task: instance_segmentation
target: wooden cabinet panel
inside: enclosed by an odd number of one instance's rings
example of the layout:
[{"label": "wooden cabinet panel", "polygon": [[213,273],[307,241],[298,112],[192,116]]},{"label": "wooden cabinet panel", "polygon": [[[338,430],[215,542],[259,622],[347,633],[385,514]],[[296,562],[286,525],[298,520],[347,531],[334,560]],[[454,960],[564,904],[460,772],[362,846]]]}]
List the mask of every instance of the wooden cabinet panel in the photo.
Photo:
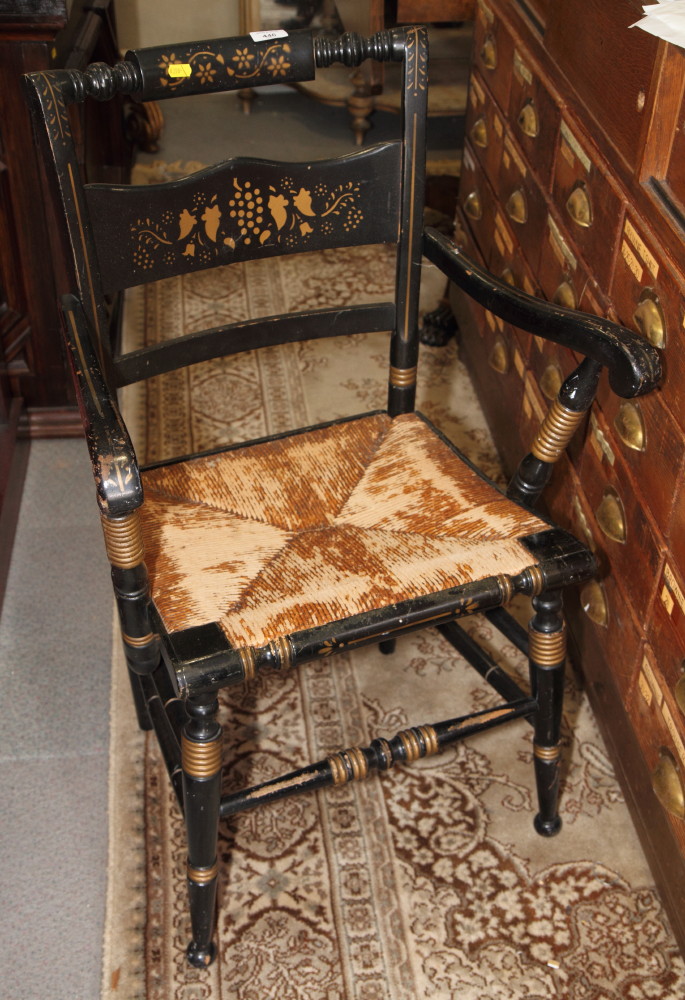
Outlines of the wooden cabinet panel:
[{"label": "wooden cabinet panel", "polygon": [[[558,523],[585,538],[597,557],[599,575],[568,601],[570,638],[584,666],[587,686],[675,932],[685,948],[685,820],[665,810],[654,792],[665,769],[685,783],[685,717],[679,708],[685,656],[685,584],[676,567],[685,567],[685,186],[685,55],[641,31],[627,29],[641,15],[641,5],[633,0],[572,0],[555,4],[540,0],[488,0],[480,5],[474,75],[489,101],[488,119],[504,123],[501,158],[482,150],[471,157],[482,173],[467,178],[488,192],[487,220],[477,225],[466,219],[489,267],[533,294],[625,323],[661,347],[666,375],[658,392],[629,402],[613,396],[603,378],[596,405],[555,468],[544,502]],[[483,314],[480,331],[463,353],[508,471],[531,442],[557,384],[579,360],[574,355],[518,331],[494,328]],[[507,215],[507,202],[517,186],[525,197],[528,226]],[[483,67],[488,36],[504,59],[487,72]],[[507,371],[498,375],[490,368],[496,338]],[[520,406],[520,452],[507,415]],[[509,66],[509,82],[497,75],[501,65]],[[532,133],[538,108],[538,137]]]},{"label": "wooden cabinet panel", "polygon": [[591,131],[595,123],[631,169],[635,169],[639,164],[647,95],[649,91],[659,43],[655,37],[629,27],[642,15],[641,5],[630,0],[565,0],[552,6],[545,38],[545,48],[583,107]]}]

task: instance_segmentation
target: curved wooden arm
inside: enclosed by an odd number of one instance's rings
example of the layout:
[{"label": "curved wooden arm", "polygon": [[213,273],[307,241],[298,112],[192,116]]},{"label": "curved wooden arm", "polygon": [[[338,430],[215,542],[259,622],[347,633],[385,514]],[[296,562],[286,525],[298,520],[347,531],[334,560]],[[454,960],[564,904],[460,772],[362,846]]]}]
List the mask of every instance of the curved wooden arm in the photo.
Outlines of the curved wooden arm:
[{"label": "curved wooden arm", "polygon": [[433,229],[427,228],[424,233],[424,253],[453,282],[481,305],[507,322],[526,331],[572,349],[607,367],[611,387],[618,395],[627,398],[645,394],[656,387],[662,375],[659,351],[641,336],[604,318],[561,307],[534,297],[499,280],[460,251],[449,239]]},{"label": "curved wooden arm", "polygon": [[65,334],[91,460],[98,502],[103,514],[110,518],[124,517],[143,503],[143,490],[135,452],[117,405],[106,384],[80,301],[74,295],[65,295],[62,301],[65,323]]}]

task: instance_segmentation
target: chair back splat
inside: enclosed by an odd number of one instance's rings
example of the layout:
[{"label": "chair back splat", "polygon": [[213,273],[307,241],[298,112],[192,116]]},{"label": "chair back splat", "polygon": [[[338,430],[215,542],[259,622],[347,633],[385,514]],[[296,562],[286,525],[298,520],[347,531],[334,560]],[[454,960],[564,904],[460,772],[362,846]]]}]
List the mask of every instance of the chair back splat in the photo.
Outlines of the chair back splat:
[{"label": "chair back splat", "polygon": [[[186,954],[193,966],[206,967],[214,958],[219,819],[302,792],[343,784],[440,752],[456,741],[521,718],[532,724],[538,803],[535,827],[542,836],[557,834],[561,714],[566,638],[561,592],[591,579],[597,568],[590,550],[532,508],[572,434],[583,425],[604,368],[614,391],[629,398],[652,390],[660,378],[658,352],[642,338],[610,322],[539,301],[498,280],[423,222],[428,57],[425,28],[415,25],[362,38],[351,33],[330,41],[302,31],[269,38],[264,33],[130,51],[119,65],[41,72],[26,76],[26,91],[59,222],[52,249],[69,281],[61,304],[65,339],[81,407],[135,705],[141,728],[154,729],[186,822],[191,940]],[[158,101],[309,79],[336,61],[353,68],[368,59],[402,63],[401,137],[334,159],[287,163],[237,156],[172,182],[142,187],[84,183],[70,125],[69,104],[126,95],[137,101]],[[222,796],[222,733],[217,716],[220,689],[250,682],[264,670],[286,670],[376,643],[388,654],[407,633],[435,626],[502,699],[492,709],[416,724],[351,748],[333,748],[324,760]],[[388,409],[140,467],[115,396],[120,387],[205,361],[277,344],[371,332],[389,332]],[[506,494],[501,492],[414,408],[418,352],[418,309],[421,260],[424,252],[463,292],[504,322],[556,342],[585,357],[561,389]],[[122,355],[113,349],[108,327],[113,299],[126,288],[207,269],[290,254],[376,244],[396,247],[395,293],[388,301],[286,312],[183,334]],[[461,617],[482,613],[529,658],[530,684],[517,682],[457,623]],[[527,631],[506,609],[516,594],[533,599]]]}]

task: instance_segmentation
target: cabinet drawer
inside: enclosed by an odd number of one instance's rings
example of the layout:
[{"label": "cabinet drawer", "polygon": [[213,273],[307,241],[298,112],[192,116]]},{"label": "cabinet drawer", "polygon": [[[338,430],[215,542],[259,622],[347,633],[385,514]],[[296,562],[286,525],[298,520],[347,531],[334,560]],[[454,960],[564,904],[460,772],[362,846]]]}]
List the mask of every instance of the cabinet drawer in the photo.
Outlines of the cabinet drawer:
[{"label": "cabinet drawer", "polygon": [[668,686],[661,675],[656,654],[648,643],[644,649],[635,683],[629,699],[629,715],[651,776],[655,808],[663,808],[667,814],[681,847],[685,849],[685,728]]},{"label": "cabinet drawer", "polygon": [[472,150],[489,178],[497,177],[502,154],[504,130],[504,121],[493,99],[487,90],[478,74],[474,71],[471,75],[465,129],[465,134],[469,139]]},{"label": "cabinet drawer", "polygon": [[[494,231],[489,265],[492,272],[498,277],[506,281],[514,287],[533,295],[540,294],[533,274],[526,261],[511,228],[508,224],[501,209],[497,209],[495,216]],[[513,327],[523,359],[528,358],[532,339],[531,334]]]},{"label": "cabinet drawer", "polygon": [[598,529],[597,542],[607,557],[612,572],[620,581],[638,618],[644,620],[655,590],[663,559],[661,539],[638,495],[623,458],[611,445],[611,436],[600,412],[594,408],[590,415],[588,430],[577,467],[587,501]]},{"label": "cabinet drawer", "polygon": [[620,322],[641,333],[663,352],[664,380],[656,393],[685,431],[685,365],[683,319],[683,285],[661,253],[656,242],[643,225],[638,224],[629,213],[622,228],[610,294]]},{"label": "cabinet drawer", "polygon": [[668,532],[669,542],[674,562],[681,568],[685,567],[685,485],[684,476],[680,475],[672,510]]},{"label": "cabinet drawer", "polygon": [[508,473],[515,468],[528,445],[523,443],[520,424],[517,418],[521,407],[525,363],[521,355],[519,343],[512,328],[473,302],[458,304],[457,320],[463,327],[462,314],[466,308],[469,315],[465,318],[471,330],[476,326],[481,338],[462,338],[460,349],[473,380],[484,413],[501,457]]},{"label": "cabinet drawer", "polygon": [[552,171],[561,117],[561,110],[541,79],[539,72],[524,49],[514,48],[512,60],[513,71],[509,101],[508,118],[517,141],[527,158],[543,189],[549,191],[551,187]]},{"label": "cabinet drawer", "polygon": [[473,50],[473,64],[486,82],[499,106],[504,109],[508,107],[512,71],[513,41],[505,25],[494,8],[484,0],[478,0],[474,29]]},{"label": "cabinet drawer", "polygon": [[657,586],[653,612],[649,619],[647,636],[655,657],[659,673],[677,709],[676,715],[681,725],[685,726],[685,582],[679,577],[669,561],[667,561]]},{"label": "cabinet drawer", "polygon": [[[611,664],[613,673],[622,696],[626,699],[635,675],[643,642],[643,634],[619,581],[611,571],[608,558],[603,548],[602,537],[578,478],[573,469],[567,467],[565,474],[566,495],[550,508],[561,525],[566,527],[592,550],[597,560],[598,570],[596,577],[583,585],[578,592],[579,612],[574,617],[577,644],[583,649],[599,646],[607,663]],[[557,512],[557,506],[565,500],[568,512],[563,522],[563,512]],[[554,493],[556,485],[554,479],[549,490]]]},{"label": "cabinet drawer", "polygon": [[667,535],[674,498],[685,467],[685,443],[682,432],[662,402],[655,393],[642,398],[626,400],[619,397],[609,389],[607,381],[602,379],[599,401],[608,432],[608,446],[611,451],[620,453],[639,494],[653,515],[655,521],[663,535]]},{"label": "cabinet drawer", "polygon": [[458,205],[475,242],[479,249],[487,266],[489,262],[489,251],[491,244],[495,213],[495,199],[491,188],[469,144],[465,144],[463,153],[461,175],[459,185]]},{"label": "cabinet drawer", "polygon": [[496,183],[496,192],[504,214],[527,261],[532,269],[536,271],[547,215],[547,207],[544,195],[523,154],[510,132],[505,133],[499,174]]},{"label": "cabinet drawer", "polygon": [[602,132],[631,168],[637,166],[641,144],[641,134],[647,109],[646,103],[659,44],[656,38],[641,30],[629,27],[641,16],[641,6],[631,0],[566,0],[552,5],[545,37],[545,47],[578,96],[580,102],[600,126]]},{"label": "cabinet drawer", "polygon": [[565,118],[560,124],[558,149],[554,165],[553,198],[558,213],[572,240],[572,249],[580,251],[600,286],[607,288],[611,273],[614,254],[622,221],[623,203],[618,190],[595,159],[595,154],[589,152],[588,144],[574,133]]},{"label": "cabinet drawer", "polygon": [[547,217],[544,235],[541,245],[538,272],[541,289],[546,299],[559,305],[575,309],[580,308],[582,296],[588,281],[588,272],[572,248],[571,242],[562,226],[550,213]]}]

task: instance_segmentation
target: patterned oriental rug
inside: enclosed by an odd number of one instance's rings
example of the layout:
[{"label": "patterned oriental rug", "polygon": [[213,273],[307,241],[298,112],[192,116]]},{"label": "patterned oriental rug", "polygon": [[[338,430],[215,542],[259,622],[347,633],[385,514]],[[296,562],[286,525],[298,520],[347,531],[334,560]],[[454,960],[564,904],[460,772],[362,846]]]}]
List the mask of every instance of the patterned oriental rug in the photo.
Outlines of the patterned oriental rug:
[{"label": "patterned oriental rug", "polygon": [[[442,756],[324,793],[286,800],[222,823],[218,958],[209,970],[191,969],[184,956],[188,933],[183,825],[154,742],[137,731],[122,657],[116,649],[113,676],[110,794],[110,850],[103,997],[131,1000],[448,1000],[674,1000],[685,995],[685,965],[675,945],[590,708],[571,670],[566,684],[562,834],[550,841],[535,835],[531,729],[524,721],[466,742]],[[369,743],[370,738],[496,704],[497,698],[436,632],[403,638],[390,658],[371,648],[284,675],[262,676],[248,688],[222,694],[222,718],[232,747],[226,753],[226,791],[322,758],[333,749]],[[164,376],[125,393],[124,404],[142,462],[260,436],[384,406],[387,335],[367,335],[270,349]],[[384,298],[392,289],[392,253],[380,247],[232,266],[139,288],[126,302],[127,348],[210,326],[288,309]],[[501,475],[492,442],[453,341],[446,349],[423,348],[418,407],[494,479]],[[525,661],[484,622],[469,620],[479,637],[525,676]],[[426,306],[441,296],[442,279],[426,266]]]}]

